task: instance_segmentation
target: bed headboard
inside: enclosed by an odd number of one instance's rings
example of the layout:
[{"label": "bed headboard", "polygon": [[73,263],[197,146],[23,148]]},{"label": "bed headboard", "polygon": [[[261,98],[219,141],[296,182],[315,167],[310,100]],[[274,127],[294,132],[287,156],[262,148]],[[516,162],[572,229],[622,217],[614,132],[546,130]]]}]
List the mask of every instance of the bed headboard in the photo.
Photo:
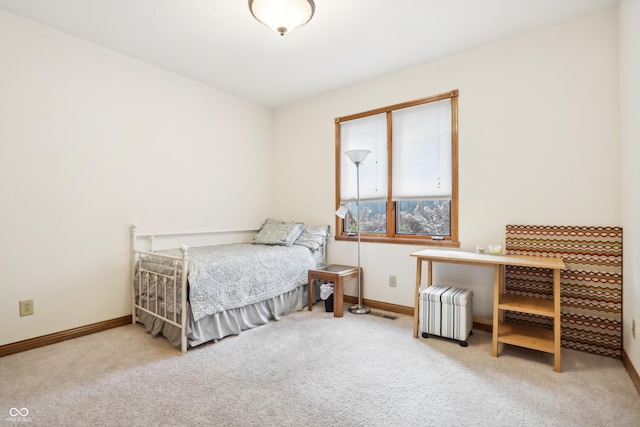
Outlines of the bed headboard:
[{"label": "bed headboard", "polygon": [[[620,358],[622,347],[622,228],[602,226],[560,226],[506,225],[506,254],[562,257],[567,268],[561,272],[561,345],[568,348]],[[541,297],[552,297],[552,276],[544,270],[509,266],[505,271],[506,292]],[[550,319],[526,314],[507,312],[505,316],[509,321],[540,326],[552,327]]]},{"label": "bed headboard", "polygon": [[[130,245],[132,250],[151,252],[164,249],[175,248],[188,245],[184,247],[205,246],[217,244],[250,242],[259,230],[250,228],[239,229],[195,232],[182,232],[146,234],[140,234],[138,231],[138,225],[135,223],[130,226]],[[327,246],[330,235],[330,226],[310,227],[314,229],[320,229],[326,227],[326,234],[322,243],[317,251],[321,253],[324,263],[326,263],[327,257]]]},{"label": "bed headboard", "polygon": [[132,224],[130,228],[131,240],[131,247],[137,249],[152,252],[163,249],[176,248],[186,243],[190,247],[229,243],[249,242],[253,238],[258,230],[250,228],[227,230],[179,232],[148,233],[142,234],[138,233],[138,224]]}]

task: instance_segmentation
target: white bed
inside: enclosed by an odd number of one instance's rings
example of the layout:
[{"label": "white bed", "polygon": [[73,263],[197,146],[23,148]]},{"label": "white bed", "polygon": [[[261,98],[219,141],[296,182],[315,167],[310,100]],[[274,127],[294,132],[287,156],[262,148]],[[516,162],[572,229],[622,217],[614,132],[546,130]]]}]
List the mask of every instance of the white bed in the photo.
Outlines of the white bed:
[{"label": "white bed", "polygon": [[[132,294],[133,323],[141,322],[152,335],[162,335],[185,353],[188,348],[219,339],[264,324],[306,307],[308,270],[325,264],[326,243],[329,232],[329,226],[306,226],[300,223],[285,222],[268,219],[250,242],[188,247],[184,245],[174,249],[154,250],[153,245],[158,235],[137,235],[137,226],[131,226]],[[147,240],[146,250],[140,249],[141,240]],[[181,233],[162,234],[162,237],[181,235]],[[249,230],[238,230],[245,233]]]}]

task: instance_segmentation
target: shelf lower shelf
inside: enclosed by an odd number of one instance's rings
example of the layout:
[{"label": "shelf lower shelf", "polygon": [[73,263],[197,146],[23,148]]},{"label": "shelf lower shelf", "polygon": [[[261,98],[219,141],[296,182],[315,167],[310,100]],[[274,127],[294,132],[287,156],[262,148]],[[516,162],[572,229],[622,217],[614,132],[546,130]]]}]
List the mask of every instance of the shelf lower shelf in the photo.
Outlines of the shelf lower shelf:
[{"label": "shelf lower shelf", "polygon": [[498,308],[501,310],[505,310],[525,313],[551,317],[555,317],[554,304],[553,300],[509,294],[502,294],[500,296]]},{"label": "shelf lower shelf", "polygon": [[529,326],[505,322],[501,322],[499,325],[497,341],[499,342],[537,350],[549,353],[554,353],[554,334],[552,330],[545,329]]}]

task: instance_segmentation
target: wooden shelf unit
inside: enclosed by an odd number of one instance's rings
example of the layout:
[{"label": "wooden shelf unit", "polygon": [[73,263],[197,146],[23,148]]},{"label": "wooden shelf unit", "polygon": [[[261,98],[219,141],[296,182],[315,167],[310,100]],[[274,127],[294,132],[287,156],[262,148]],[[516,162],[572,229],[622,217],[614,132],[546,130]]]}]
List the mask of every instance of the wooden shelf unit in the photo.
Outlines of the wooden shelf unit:
[{"label": "wooden shelf unit", "polygon": [[[559,373],[561,369],[560,345],[561,341],[561,319],[560,270],[565,268],[563,260],[559,258],[543,257],[549,261],[547,265],[537,265],[536,268],[548,268],[553,270],[553,299],[538,298],[505,293],[504,272],[504,265],[502,266],[499,279],[494,285],[494,321],[493,344],[493,355],[497,357],[497,347],[498,343],[514,345],[554,354],[554,370]],[[504,311],[518,312],[548,317],[553,320],[553,330],[544,328],[504,322]]]},{"label": "wooden shelf unit", "polygon": [[[493,315],[492,356],[498,357],[498,343],[515,345],[554,354],[554,370],[559,372],[561,367],[560,344],[560,270],[566,268],[561,258],[534,256],[504,255],[490,255],[450,250],[428,249],[410,254],[417,258],[416,282],[414,314],[414,337],[418,337],[418,325],[419,319],[418,310],[420,288],[422,280],[422,264],[425,260],[428,264],[427,286],[432,286],[433,268],[433,262],[440,262],[475,265],[493,267],[494,273],[494,292]],[[553,299],[536,298],[505,293],[504,276],[504,270],[507,265],[516,266],[553,269]],[[504,311],[520,312],[548,317],[553,319],[553,330],[504,322]]]},{"label": "wooden shelf unit", "polygon": [[[498,342],[529,348],[551,353],[555,353],[554,340],[554,335],[552,330],[500,321],[498,331]],[[556,316],[553,300],[509,294],[500,294],[498,303],[499,317],[505,311],[517,312],[549,317],[555,320]]]}]

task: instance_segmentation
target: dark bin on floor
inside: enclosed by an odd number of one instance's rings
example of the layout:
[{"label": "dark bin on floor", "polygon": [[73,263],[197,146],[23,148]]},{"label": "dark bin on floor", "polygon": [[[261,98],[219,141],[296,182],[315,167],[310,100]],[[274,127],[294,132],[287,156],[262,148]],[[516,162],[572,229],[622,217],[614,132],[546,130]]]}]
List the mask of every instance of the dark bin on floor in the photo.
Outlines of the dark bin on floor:
[{"label": "dark bin on floor", "polygon": [[327,312],[333,312],[334,310],[334,303],[333,305],[334,300],[334,296],[332,293],[325,301],[324,299],[326,313]]}]

